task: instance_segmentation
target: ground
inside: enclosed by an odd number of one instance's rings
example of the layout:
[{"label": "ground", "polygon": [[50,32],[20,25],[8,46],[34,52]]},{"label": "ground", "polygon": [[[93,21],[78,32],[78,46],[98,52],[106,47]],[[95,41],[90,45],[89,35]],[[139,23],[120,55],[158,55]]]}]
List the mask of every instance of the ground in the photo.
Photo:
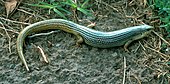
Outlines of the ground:
[{"label": "ground", "polygon": [[[5,84],[30,84],[34,83],[41,84],[48,84],[58,83],[65,84],[168,84],[168,79],[161,74],[167,74],[169,68],[165,63],[164,55],[166,56],[168,55],[152,50],[160,47],[161,42],[159,37],[152,33],[147,37],[131,43],[128,48],[130,52],[126,52],[122,46],[113,48],[105,49],[96,48],[88,45],[84,43],[80,46],[76,46],[76,38],[74,35],[61,31],[48,35],[43,36],[39,36],[32,38],[27,38],[25,44],[24,51],[24,55],[28,64],[30,71],[28,72],[22,64],[17,52],[16,47],[16,40],[19,32],[28,25],[23,23],[17,23],[11,21],[16,21],[28,23],[34,23],[43,20],[43,18],[49,19],[54,18],[61,18],[56,14],[52,12],[48,15],[48,10],[36,7],[32,7],[27,5],[26,3],[37,3],[36,0],[31,1],[27,1],[23,0],[17,10],[6,20],[1,18],[0,41],[0,83]],[[150,17],[154,16],[152,9],[147,5],[141,4],[140,0],[105,0],[93,0],[88,3],[93,4],[90,10],[92,10],[95,16],[93,17],[86,16],[82,14],[79,14],[78,18],[83,21],[77,23],[86,26],[88,25],[83,23],[88,20],[96,23],[95,30],[104,31],[112,31],[132,26],[139,25],[143,23],[150,25],[155,26],[156,23],[151,23],[152,19]],[[45,63],[42,58],[42,57],[36,46],[40,46],[44,51],[47,56],[50,63]],[[6,18],[5,12],[5,8],[2,2],[0,9],[2,13],[0,17]],[[2,25],[2,23],[7,30],[6,33]],[[72,16],[69,16],[69,20],[73,20]]]}]

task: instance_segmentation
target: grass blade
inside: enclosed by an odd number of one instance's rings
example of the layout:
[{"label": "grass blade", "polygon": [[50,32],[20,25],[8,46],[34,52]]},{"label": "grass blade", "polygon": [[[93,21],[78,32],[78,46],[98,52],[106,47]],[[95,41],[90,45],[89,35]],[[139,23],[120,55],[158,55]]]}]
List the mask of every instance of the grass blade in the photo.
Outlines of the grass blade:
[{"label": "grass blade", "polygon": [[42,4],[43,5],[37,4],[27,4],[30,6],[34,6],[44,8],[49,8],[49,9],[53,8],[53,5],[47,4],[49,5],[45,4],[46,5]]},{"label": "grass blade", "polygon": [[58,6],[57,9],[63,11],[68,14],[70,14],[72,13],[66,10],[61,7]]},{"label": "grass blade", "polygon": [[78,7],[77,10],[78,10],[86,15],[92,16],[90,15],[92,15],[89,10],[88,10],[81,8]]},{"label": "grass blade", "polygon": [[53,11],[59,15],[59,16],[65,18],[63,19],[67,19],[64,14],[63,14],[55,8],[53,8]]}]

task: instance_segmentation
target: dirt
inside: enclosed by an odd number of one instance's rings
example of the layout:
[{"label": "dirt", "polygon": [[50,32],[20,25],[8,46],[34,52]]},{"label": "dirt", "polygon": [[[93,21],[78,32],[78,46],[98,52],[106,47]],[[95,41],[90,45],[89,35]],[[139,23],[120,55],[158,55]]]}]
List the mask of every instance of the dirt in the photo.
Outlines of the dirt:
[{"label": "dirt", "polygon": [[[17,52],[16,47],[16,40],[19,32],[28,25],[22,24],[14,23],[0,19],[0,21],[4,24],[5,28],[13,31],[14,32],[9,31],[5,32],[4,29],[0,29],[0,84],[30,84],[34,83],[39,84],[61,84],[123,84],[124,81],[127,84],[168,84],[168,79],[161,75],[169,70],[161,63],[165,60],[159,54],[145,47],[145,45],[150,45],[154,47],[159,46],[160,39],[152,33],[147,37],[131,43],[128,48],[130,52],[126,52],[122,46],[113,48],[105,49],[96,48],[88,45],[84,43],[79,47],[75,46],[76,38],[74,35],[61,31],[45,36],[39,36],[32,38],[27,38],[25,44],[24,51],[24,55],[27,61],[30,71],[28,72],[22,64]],[[96,14],[95,18],[88,17],[81,14],[78,16],[80,20],[88,19],[91,21],[96,23],[95,29],[101,31],[112,31],[132,26],[139,25],[142,23],[145,23],[149,25],[155,25],[150,23],[151,19],[148,18],[152,16],[152,10],[148,6],[144,7],[144,5],[139,2],[140,0],[135,1],[127,0],[110,0],[104,1],[98,0],[94,0],[89,3],[93,3],[91,10]],[[48,10],[36,7],[32,7],[25,4],[26,3],[36,3],[37,1],[23,1],[18,8],[42,17],[35,16],[19,10],[16,10],[9,19],[11,20],[29,23],[34,23],[44,19],[40,18],[43,17],[48,19],[53,18],[59,18],[55,13],[48,14]],[[42,57],[36,46],[40,46],[44,51],[47,56],[50,63],[45,63],[42,58]],[[2,3],[0,9],[2,13],[0,17],[5,17],[5,9]],[[87,24],[83,24],[83,21],[78,23],[87,27]],[[115,7],[118,11],[114,10]],[[133,16],[131,17],[125,17],[128,16]],[[11,37],[9,38],[7,34]],[[125,80],[122,79],[125,77]]]}]

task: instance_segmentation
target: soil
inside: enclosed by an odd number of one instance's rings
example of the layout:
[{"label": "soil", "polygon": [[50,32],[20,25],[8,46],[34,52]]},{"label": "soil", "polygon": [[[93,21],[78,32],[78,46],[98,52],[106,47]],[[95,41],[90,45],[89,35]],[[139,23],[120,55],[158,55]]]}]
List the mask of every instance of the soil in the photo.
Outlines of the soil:
[{"label": "soil", "polygon": [[[39,1],[33,0],[27,1],[23,0],[19,6],[13,14],[9,18],[11,21],[0,19],[1,22],[7,30],[7,32],[2,28],[3,26],[1,24],[0,35],[0,84],[34,84],[32,83],[41,84],[105,84],[168,84],[169,80],[162,74],[168,73],[169,66],[164,65],[165,59],[163,59],[161,54],[154,51],[145,47],[146,46],[150,46],[153,48],[158,48],[160,45],[160,40],[157,36],[152,33],[147,37],[131,43],[128,48],[130,52],[126,52],[123,47],[123,46],[106,49],[95,48],[84,43],[79,47],[76,46],[76,38],[74,35],[61,31],[49,35],[43,36],[39,36],[32,38],[27,38],[25,42],[24,55],[27,61],[30,71],[28,72],[22,64],[17,52],[16,47],[16,40],[19,32],[28,25],[20,23],[10,22],[12,21],[16,21],[28,23],[34,23],[43,20],[43,18],[49,19],[54,18],[61,18],[51,10],[51,14],[48,13],[48,9],[41,8],[29,6],[25,3],[36,3]],[[89,20],[96,23],[95,30],[104,31],[112,31],[129,27],[142,24],[143,23],[154,26],[157,23],[151,23],[152,19],[150,17],[154,16],[152,10],[147,5],[141,4],[140,0],[93,0],[88,3],[93,4],[90,10],[93,10],[94,17],[86,16],[79,12],[78,17],[81,21],[76,23],[87,26]],[[48,58],[49,63],[45,63],[42,58],[41,54],[37,48],[39,45],[44,51]],[[0,17],[6,17],[5,8],[3,4],[0,4],[0,9],[2,13]],[[73,15],[68,15],[69,20],[74,21]],[[118,11],[114,10],[117,9]]]}]

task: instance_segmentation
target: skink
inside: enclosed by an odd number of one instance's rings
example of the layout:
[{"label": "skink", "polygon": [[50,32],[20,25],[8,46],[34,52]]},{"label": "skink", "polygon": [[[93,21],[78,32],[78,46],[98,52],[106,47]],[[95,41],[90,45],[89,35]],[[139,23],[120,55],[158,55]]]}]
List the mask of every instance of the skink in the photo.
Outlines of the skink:
[{"label": "skink", "polygon": [[75,23],[67,20],[59,19],[49,19],[51,20],[46,20],[35,23],[28,26],[21,31],[17,39],[17,50],[20,58],[25,66],[28,72],[29,70],[29,69],[23,53],[23,44],[26,37],[34,32],[43,31],[41,30],[58,29],[63,30],[63,31],[74,34],[78,39],[76,43],[77,45],[83,42],[84,42],[89,45],[100,48],[108,48],[117,46],[121,46],[124,45],[125,50],[126,48],[132,41],[140,39],[144,37],[149,33],[150,33],[151,29],[153,29],[153,27],[148,25],[143,25],[131,27],[115,31],[109,32],[105,32],[97,31]]}]

